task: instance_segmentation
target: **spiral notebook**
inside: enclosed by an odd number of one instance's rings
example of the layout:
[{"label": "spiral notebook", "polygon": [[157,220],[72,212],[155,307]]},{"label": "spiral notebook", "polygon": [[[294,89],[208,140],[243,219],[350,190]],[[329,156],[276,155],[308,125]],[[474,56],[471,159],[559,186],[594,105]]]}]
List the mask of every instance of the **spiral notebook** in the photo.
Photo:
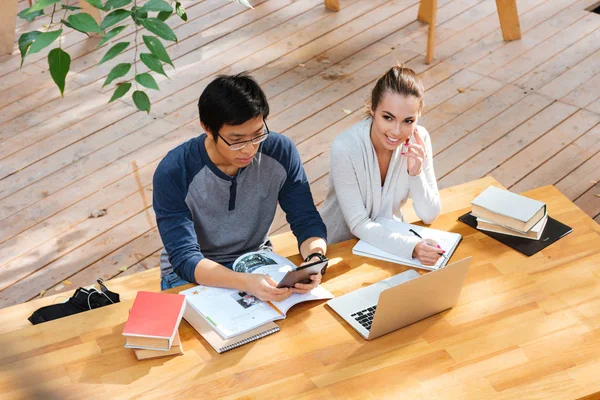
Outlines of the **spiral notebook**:
[{"label": "spiral notebook", "polygon": [[220,354],[246,344],[270,335],[279,331],[280,329],[273,321],[231,338],[227,339],[223,339],[210,325],[204,318],[190,307],[185,310],[183,317],[215,350],[216,352]]}]

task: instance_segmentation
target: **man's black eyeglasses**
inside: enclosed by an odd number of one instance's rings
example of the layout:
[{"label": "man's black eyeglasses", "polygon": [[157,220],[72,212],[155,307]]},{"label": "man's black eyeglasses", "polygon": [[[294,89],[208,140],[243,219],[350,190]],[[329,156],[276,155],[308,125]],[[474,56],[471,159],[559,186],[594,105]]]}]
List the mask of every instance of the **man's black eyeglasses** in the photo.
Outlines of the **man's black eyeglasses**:
[{"label": "man's black eyeglasses", "polygon": [[246,147],[247,144],[251,143],[254,145],[258,145],[262,142],[265,141],[270,133],[270,132],[265,120],[264,124],[265,128],[264,133],[260,135],[249,140],[234,143],[230,143],[218,133],[217,134],[219,138],[220,138],[229,146],[230,150],[235,150],[233,151],[241,150]]}]

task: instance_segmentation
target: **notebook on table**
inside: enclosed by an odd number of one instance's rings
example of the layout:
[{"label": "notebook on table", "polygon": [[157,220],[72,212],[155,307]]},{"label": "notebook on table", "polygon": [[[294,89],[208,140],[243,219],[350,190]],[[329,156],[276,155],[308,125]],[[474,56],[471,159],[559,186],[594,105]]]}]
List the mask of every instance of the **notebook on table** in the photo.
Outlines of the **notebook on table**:
[{"label": "notebook on table", "polygon": [[436,270],[445,266],[462,239],[461,235],[457,233],[443,231],[411,224],[385,218],[377,218],[375,221],[391,231],[410,237],[416,237],[410,230],[411,228],[425,239],[432,239],[439,243],[440,247],[445,250],[447,258],[441,256],[435,266],[425,266],[417,259],[412,258],[407,259],[382,250],[370,244],[363,240],[359,240],[357,244],[352,248],[352,253],[358,255],[428,270]]},{"label": "notebook on table", "polygon": [[[568,234],[572,232],[572,228],[548,216],[547,222],[539,240],[534,240],[487,231],[479,230],[481,232],[510,247],[529,257],[535,254]],[[477,229],[477,218],[468,212],[458,218],[458,220],[476,229]]]},{"label": "notebook on table", "polygon": [[271,322],[268,323],[246,332],[228,339],[222,338],[202,316],[190,307],[184,313],[184,319],[211,345],[216,352],[220,354],[272,334],[277,332],[281,329],[275,323]]}]

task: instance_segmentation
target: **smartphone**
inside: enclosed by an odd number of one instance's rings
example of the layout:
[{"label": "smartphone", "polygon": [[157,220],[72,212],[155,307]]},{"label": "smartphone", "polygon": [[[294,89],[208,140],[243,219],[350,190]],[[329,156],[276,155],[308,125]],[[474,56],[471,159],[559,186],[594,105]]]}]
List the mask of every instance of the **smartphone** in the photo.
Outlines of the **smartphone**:
[{"label": "smartphone", "polygon": [[310,283],[312,282],[310,278],[311,275],[316,275],[320,272],[323,276],[325,274],[328,263],[328,258],[322,261],[320,260],[316,262],[299,267],[297,269],[287,272],[283,279],[279,283],[277,287],[279,288],[294,287],[296,283]]},{"label": "smartphone", "polygon": [[413,131],[410,136],[406,139],[402,145],[401,152],[403,154],[407,153],[409,150],[409,149],[408,145],[410,144],[410,140],[411,140],[414,134],[414,131]]}]

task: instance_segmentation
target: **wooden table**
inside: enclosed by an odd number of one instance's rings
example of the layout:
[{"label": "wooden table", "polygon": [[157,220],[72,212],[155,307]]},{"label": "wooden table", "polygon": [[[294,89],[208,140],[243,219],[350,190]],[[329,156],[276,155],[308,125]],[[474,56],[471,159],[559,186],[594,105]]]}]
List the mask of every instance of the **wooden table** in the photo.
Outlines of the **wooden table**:
[{"label": "wooden table", "polygon": [[[600,392],[600,227],[552,186],[527,192],[530,196],[545,201],[552,216],[574,228],[572,233],[535,256],[528,258],[455,220],[468,209],[469,201],[489,184],[499,185],[489,178],[443,190],[444,212],[432,226],[461,233],[464,237],[452,260],[473,256],[473,263],[458,304],[452,309],[370,342],[365,341],[320,301],[297,305],[280,324],[281,332],[219,356],[183,321],[180,331],[185,355],[139,362],[130,349],[123,349],[124,340],[121,334],[132,300],[37,326],[25,326],[0,335],[0,392],[3,398],[77,398],[94,399],[135,398],[289,398],[312,398],[503,399],[574,399]],[[351,255],[354,240],[331,246],[329,254],[332,261],[323,285],[337,296],[407,269],[401,266]]]}]

